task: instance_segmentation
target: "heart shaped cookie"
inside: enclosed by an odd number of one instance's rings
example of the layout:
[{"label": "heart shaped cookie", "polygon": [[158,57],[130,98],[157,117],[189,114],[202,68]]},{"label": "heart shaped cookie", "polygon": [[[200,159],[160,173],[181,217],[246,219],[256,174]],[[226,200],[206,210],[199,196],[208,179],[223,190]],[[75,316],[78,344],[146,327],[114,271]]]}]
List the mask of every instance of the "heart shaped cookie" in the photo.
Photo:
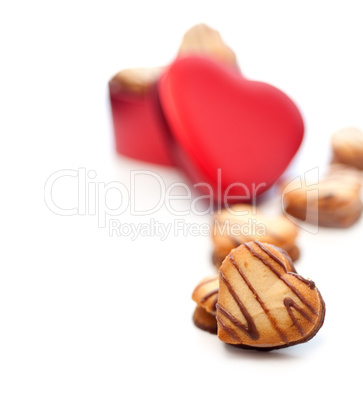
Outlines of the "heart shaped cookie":
[{"label": "heart shaped cookie", "polygon": [[296,273],[288,271],[283,256],[276,247],[255,241],[244,244],[233,250],[224,261],[219,272],[220,278],[217,308],[218,336],[223,342],[241,347],[262,350],[268,350],[281,348],[308,341],[316,334],[323,324],[325,313],[325,305],[320,293],[313,282],[305,279]]},{"label": "heart shaped cookie", "polygon": [[[192,299],[196,302],[197,306],[193,315],[193,321],[196,326],[201,329],[211,333],[217,333],[216,306],[218,301],[219,285],[219,275],[215,275],[213,276],[204,278],[195,288],[192,295]],[[278,249],[281,253],[281,261],[288,272],[296,272],[295,268],[290,258],[285,251]]]},{"label": "heart shaped cookie", "polygon": [[213,60],[199,57],[184,57],[176,60],[159,80],[158,91],[161,107],[171,132],[172,149],[175,159],[194,183],[206,183],[197,187],[199,191],[222,203],[226,201],[225,197],[237,197],[228,199],[229,203],[250,200],[265,191],[276,181],[286,168],[301,144],[304,130],[302,118],[297,108],[290,98],[276,88],[265,83],[247,80],[239,72]]}]

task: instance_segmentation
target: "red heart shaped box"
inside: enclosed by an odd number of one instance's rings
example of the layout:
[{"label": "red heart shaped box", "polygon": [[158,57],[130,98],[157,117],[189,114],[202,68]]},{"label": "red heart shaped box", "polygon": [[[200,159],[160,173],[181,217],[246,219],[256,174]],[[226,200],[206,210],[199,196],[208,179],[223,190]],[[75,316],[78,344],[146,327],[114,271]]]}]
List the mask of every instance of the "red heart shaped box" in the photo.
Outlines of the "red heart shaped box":
[{"label": "red heart shaped box", "polygon": [[[224,204],[252,200],[272,186],[287,167],[298,149],[303,139],[304,125],[300,112],[292,100],[277,88],[265,83],[247,80],[239,72],[206,58],[193,56],[177,59],[162,76],[158,83],[158,92],[160,105],[171,134],[172,150],[173,156],[202,194],[212,195],[214,200]],[[228,194],[228,202],[224,197]]]}]

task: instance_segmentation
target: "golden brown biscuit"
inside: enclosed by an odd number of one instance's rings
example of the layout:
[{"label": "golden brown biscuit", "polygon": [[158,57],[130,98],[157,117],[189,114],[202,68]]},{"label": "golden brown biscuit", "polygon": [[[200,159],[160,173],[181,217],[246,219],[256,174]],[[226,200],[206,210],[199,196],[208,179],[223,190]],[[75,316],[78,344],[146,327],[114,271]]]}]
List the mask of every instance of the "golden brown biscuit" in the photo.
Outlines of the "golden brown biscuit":
[{"label": "golden brown biscuit", "polygon": [[325,177],[321,179],[319,183],[307,186],[303,183],[301,187],[290,191],[284,192],[289,186],[285,186],[283,193],[283,203],[286,212],[297,219],[322,226],[343,228],[348,227],[355,223],[360,218],[362,211],[362,202],[360,197],[360,193],[362,184],[360,172],[353,168],[340,164],[332,164],[329,171]]},{"label": "golden brown biscuit", "polygon": [[220,35],[219,32],[211,28],[204,24],[200,24],[193,27],[188,31],[185,34],[183,38],[182,43],[179,49],[178,56],[190,55],[194,54],[201,55],[205,55],[234,67],[237,67],[236,56],[232,49],[225,44]]},{"label": "golden brown biscuit", "polygon": [[245,242],[256,240],[273,244],[283,249],[290,254],[293,261],[299,258],[300,252],[295,242],[298,235],[298,230],[297,226],[283,215],[273,216],[263,215],[257,208],[247,204],[239,204],[233,206],[233,213],[225,209],[215,212],[211,232],[214,249],[212,258],[214,265],[218,268],[232,249]]},{"label": "golden brown biscuit", "polygon": [[[198,304],[193,315],[193,323],[199,328],[212,333],[217,333],[216,328],[217,328],[216,313],[216,305],[218,301],[219,283],[219,275],[213,275],[215,276],[204,278],[196,287],[192,295],[192,299]],[[288,254],[283,250],[277,248],[280,252],[283,263],[286,267],[287,271],[292,272],[296,272],[293,264]]]},{"label": "golden brown biscuit", "polygon": [[334,162],[346,164],[355,167],[359,169],[363,169],[363,131],[356,128],[346,128],[338,131],[332,135],[331,141],[333,152],[333,158]]},{"label": "golden brown biscuit", "polygon": [[207,312],[203,307],[197,306],[194,312],[193,317],[193,321],[196,326],[201,329],[208,332],[213,334],[217,334],[217,325],[216,316]]},{"label": "golden brown biscuit", "polygon": [[111,80],[111,84],[114,91],[124,91],[140,95],[148,92],[151,88],[156,82],[160,76],[164,68],[158,67],[153,68],[134,68],[126,69],[122,70],[115,75]]},{"label": "golden brown biscuit", "polygon": [[308,341],[316,334],[323,324],[325,313],[325,304],[314,282],[305,279],[293,272],[288,272],[285,256],[275,247],[271,245],[254,241],[242,245],[232,251],[224,261],[219,271],[220,285],[217,307],[218,336],[223,342],[237,346],[262,350],[271,350],[285,347]]}]

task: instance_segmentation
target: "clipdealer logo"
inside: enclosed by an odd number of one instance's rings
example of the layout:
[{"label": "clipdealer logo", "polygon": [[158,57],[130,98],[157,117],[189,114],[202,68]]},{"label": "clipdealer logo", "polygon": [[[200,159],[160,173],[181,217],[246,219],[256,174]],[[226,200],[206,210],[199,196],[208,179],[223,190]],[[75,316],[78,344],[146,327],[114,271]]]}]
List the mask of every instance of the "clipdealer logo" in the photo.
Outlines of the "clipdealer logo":
[{"label": "clipdealer logo", "polygon": [[[47,179],[44,186],[44,200],[47,207],[52,213],[61,216],[94,216],[97,220],[97,227],[102,228],[108,228],[110,236],[126,236],[134,240],[140,236],[156,236],[164,240],[170,235],[210,236],[211,227],[210,223],[192,223],[178,217],[214,215],[223,208],[227,209],[231,216],[244,216],[248,211],[234,209],[230,202],[235,202],[235,197],[228,193],[235,187],[243,188],[245,195],[245,201],[249,201],[252,205],[252,217],[256,212],[255,208],[258,189],[267,185],[263,182],[252,186],[252,191],[242,183],[232,183],[224,193],[217,195],[222,204],[215,206],[212,186],[207,183],[200,183],[194,184],[191,189],[185,182],[175,182],[167,186],[161,175],[149,170],[131,170],[128,184],[117,181],[104,182],[96,179],[98,172],[81,167],[77,169],[62,169],[51,174]],[[222,231],[233,231],[231,235],[259,233],[261,236],[264,229],[257,221],[250,218],[235,227],[230,222],[224,223],[229,226],[218,229]],[[153,194],[151,206],[149,201],[144,205],[138,204],[137,193],[142,190],[145,180],[152,181]],[[301,178],[297,177],[286,186],[282,195],[282,210],[284,213],[283,199],[285,194],[303,186]],[[154,216],[163,208],[175,217],[173,223],[166,223],[157,221]],[[315,168],[305,174],[305,186],[312,182],[318,181],[318,169]],[[315,229],[303,222],[288,216],[298,226],[312,233]],[[120,218],[124,215],[135,217],[136,222],[128,222]],[[204,187],[204,195],[197,196],[193,195],[195,190]],[[308,194],[308,201],[317,195]],[[222,173],[219,169],[218,178],[220,183]],[[137,217],[143,217],[141,222],[137,223]]]}]

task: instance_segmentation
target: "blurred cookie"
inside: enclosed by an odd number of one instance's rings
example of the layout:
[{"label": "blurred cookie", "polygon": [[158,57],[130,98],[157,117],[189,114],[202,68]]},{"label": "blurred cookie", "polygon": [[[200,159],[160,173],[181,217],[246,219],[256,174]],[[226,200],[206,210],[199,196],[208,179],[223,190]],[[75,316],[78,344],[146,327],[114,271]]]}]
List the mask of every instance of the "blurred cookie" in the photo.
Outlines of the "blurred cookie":
[{"label": "blurred cookie", "polygon": [[214,247],[213,256],[213,262],[215,266],[219,268],[224,259],[229,253],[234,248],[245,242],[256,240],[276,245],[286,251],[294,262],[298,259],[300,252],[295,242],[298,235],[298,230],[297,226],[283,215],[273,216],[268,216],[261,213],[257,208],[247,204],[239,204],[233,206],[233,212],[224,209],[215,213],[211,230],[211,234]]},{"label": "blurred cookie", "polygon": [[353,168],[340,164],[332,164],[329,171],[326,176],[321,179],[319,183],[307,185],[303,182],[299,188],[289,190],[288,184],[283,191],[283,203],[286,212],[299,220],[322,226],[343,228],[351,226],[360,218],[362,211],[362,202],[360,196],[362,181],[360,172]]},{"label": "blurred cookie", "polygon": [[298,246],[294,244],[290,246],[292,247],[286,247],[285,251],[284,249],[283,251],[287,253],[287,254],[291,259],[291,260],[295,262],[296,261],[300,258],[300,250]]},{"label": "blurred cookie", "polygon": [[213,334],[217,334],[217,325],[216,316],[207,312],[203,307],[197,306],[194,312],[193,317],[193,323],[199,328],[203,330]]},{"label": "blurred cookie", "polygon": [[220,285],[217,307],[218,336],[223,342],[244,348],[251,348],[259,350],[271,350],[285,347],[308,341],[316,334],[323,324],[325,313],[325,304],[314,282],[305,279],[293,272],[289,272],[285,256],[275,246],[255,241],[244,244],[233,250],[224,261],[219,271]]},{"label": "blurred cookie", "polygon": [[149,91],[156,82],[160,76],[163,70],[161,67],[155,67],[153,68],[136,68],[124,69],[119,72],[112,78],[110,83],[113,91],[119,91],[123,92],[123,91],[136,94],[141,95]]},{"label": "blurred cookie", "polygon": [[226,45],[218,31],[211,28],[204,24],[199,24],[186,31],[179,49],[178,56],[195,55],[207,56],[221,62],[232,66],[233,67],[237,67],[236,55],[230,47]]},{"label": "blurred cookie", "polygon": [[363,169],[363,131],[356,128],[346,128],[338,131],[332,135],[331,141],[333,152],[333,161],[336,162],[341,163],[355,167],[359,169]]}]

